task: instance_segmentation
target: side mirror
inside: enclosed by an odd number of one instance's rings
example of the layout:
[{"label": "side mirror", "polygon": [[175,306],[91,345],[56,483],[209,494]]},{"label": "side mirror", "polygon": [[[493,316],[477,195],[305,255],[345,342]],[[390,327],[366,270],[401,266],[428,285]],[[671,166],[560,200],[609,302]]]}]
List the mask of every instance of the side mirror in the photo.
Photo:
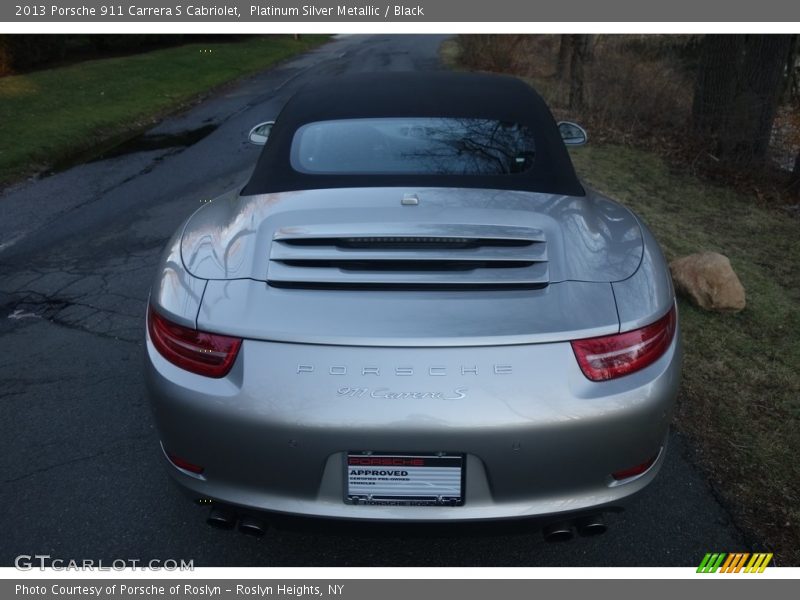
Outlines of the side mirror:
[{"label": "side mirror", "polygon": [[249,131],[248,138],[249,142],[256,145],[264,145],[268,138],[271,130],[274,124],[274,121],[266,121],[255,126]]},{"label": "side mirror", "polygon": [[567,121],[562,121],[557,123],[562,140],[565,145],[584,145],[588,140],[588,134],[581,126],[575,123]]}]

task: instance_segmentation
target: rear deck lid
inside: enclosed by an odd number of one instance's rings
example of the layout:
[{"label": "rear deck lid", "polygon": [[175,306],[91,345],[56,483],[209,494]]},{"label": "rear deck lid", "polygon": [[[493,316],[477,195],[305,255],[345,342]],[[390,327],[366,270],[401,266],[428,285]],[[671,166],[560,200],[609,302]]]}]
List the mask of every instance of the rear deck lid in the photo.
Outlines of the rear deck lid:
[{"label": "rear deck lid", "polygon": [[194,215],[185,228],[181,254],[187,269],[195,276],[209,280],[198,317],[198,327],[243,337],[307,343],[369,345],[475,345],[553,341],[613,333],[620,327],[610,283],[633,275],[641,259],[642,241],[638,223],[627,210],[607,199],[489,190],[433,188],[413,191],[418,204],[403,203],[409,192],[395,188],[359,188],[282,193],[250,197],[224,196]]}]

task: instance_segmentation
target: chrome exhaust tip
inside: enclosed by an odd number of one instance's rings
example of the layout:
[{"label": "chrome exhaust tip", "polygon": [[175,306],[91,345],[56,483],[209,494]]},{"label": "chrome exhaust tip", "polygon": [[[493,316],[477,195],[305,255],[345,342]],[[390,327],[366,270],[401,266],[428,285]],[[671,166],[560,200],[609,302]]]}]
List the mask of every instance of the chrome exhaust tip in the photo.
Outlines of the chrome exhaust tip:
[{"label": "chrome exhaust tip", "polygon": [[219,507],[212,507],[209,512],[206,521],[210,526],[220,529],[232,529],[236,522],[236,515],[231,511],[227,509]]},{"label": "chrome exhaust tip", "polygon": [[577,520],[575,525],[579,534],[583,537],[588,537],[601,535],[605,533],[608,528],[601,515],[593,515],[591,516],[583,517]]},{"label": "chrome exhaust tip", "polygon": [[244,534],[259,537],[265,534],[267,527],[264,521],[255,517],[249,515],[241,516],[238,527],[239,531]]},{"label": "chrome exhaust tip", "polygon": [[545,541],[552,543],[567,541],[573,537],[573,530],[571,524],[568,522],[558,522],[546,526],[542,531]]}]

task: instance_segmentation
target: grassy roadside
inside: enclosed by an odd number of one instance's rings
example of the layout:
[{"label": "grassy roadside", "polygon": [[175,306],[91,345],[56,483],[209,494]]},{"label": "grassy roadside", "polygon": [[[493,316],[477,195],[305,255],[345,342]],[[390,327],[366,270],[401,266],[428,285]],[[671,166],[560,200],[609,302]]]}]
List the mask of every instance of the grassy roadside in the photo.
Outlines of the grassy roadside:
[{"label": "grassy roadside", "polygon": [[571,152],[578,173],[597,189],[623,202],[643,217],[656,236],[669,259],[701,250],[714,250],[728,255],[747,292],[747,308],[736,316],[707,313],[681,300],[680,306],[685,354],[684,373],[675,424],[695,441],[698,462],[740,526],[776,554],[777,565],[800,565],[800,464],[796,459],[800,449],[800,329],[800,242],[798,218],[756,206],[752,199],[670,169],[662,160],[651,154],[623,146],[588,146]]},{"label": "grassy roadside", "polygon": [[88,61],[60,68],[0,78],[0,185],[4,184],[105,143],[132,135],[167,113],[175,110],[219,85],[256,72],[284,59],[324,42],[329,36],[304,34],[299,41],[289,36],[254,37],[231,42],[191,44],[136,55]]},{"label": "grassy roadside", "polygon": [[[728,255],[747,292],[747,308],[736,316],[705,312],[680,299],[680,310],[685,354],[684,375],[674,424],[692,438],[697,461],[739,525],[776,557],[776,565],[800,566],[800,411],[800,268],[800,220],[788,213],[759,205],[753,198],[697,178],[669,164],[651,152],[626,146],[591,143],[570,152],[579,175],[594,187],[630,207],[647,221],[669,259],[703,250],[713,250]],[[447,66],[460,69],[458,41],[450,39],[441,46],[441,58]],[[551,79],[529,81],[558,112],[559,99]]]}]

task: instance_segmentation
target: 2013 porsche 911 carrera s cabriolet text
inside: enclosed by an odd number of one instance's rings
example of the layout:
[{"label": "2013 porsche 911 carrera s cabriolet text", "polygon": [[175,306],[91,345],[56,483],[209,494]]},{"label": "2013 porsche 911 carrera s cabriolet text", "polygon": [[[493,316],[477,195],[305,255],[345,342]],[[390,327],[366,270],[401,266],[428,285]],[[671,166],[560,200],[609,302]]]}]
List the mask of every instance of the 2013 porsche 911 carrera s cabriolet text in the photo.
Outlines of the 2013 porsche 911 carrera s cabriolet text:
[{"label": "2013 porsche 911 carrera s cabriolet text", "polygon": [[599,515],[650,483],[663,463],[668,427],[680,377],[681,354],[674,292],[665,259],[647,226],[629,210],[580,183],[565,146],[585,142],[586,132],[571,122],[556,123],[539,94],[518,79],[465,73],[378,73],[342,77],[305,86],[289,100],[275,121],[254,126],[249,139],[265,145],[248,184],[197,209],[168,243],[151,292],[146,331],[146,378],[168,470],[187,493],[212,503],[211,522],[260,532],[263,516],[272,512],[335,518],[395,521],[458,521],[537,517],[588,532],[603,530]]}]

